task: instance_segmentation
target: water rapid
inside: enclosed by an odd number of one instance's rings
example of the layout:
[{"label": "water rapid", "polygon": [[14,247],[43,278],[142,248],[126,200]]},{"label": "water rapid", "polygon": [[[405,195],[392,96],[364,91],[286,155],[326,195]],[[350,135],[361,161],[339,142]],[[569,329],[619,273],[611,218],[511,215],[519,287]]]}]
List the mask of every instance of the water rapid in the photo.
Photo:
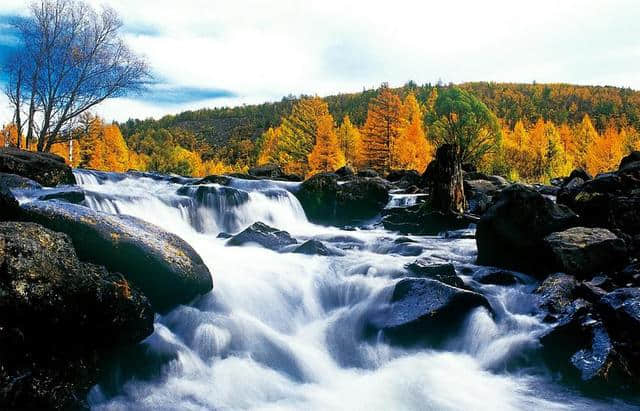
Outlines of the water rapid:
[{"label": "water rapid", "polygon": [[[398,235],[379,228],[347,230],[310,224],[294,194],[298,184],[230,179],[229,185],[189,185],[188,179],[75,170],[75,175],[85,193],[85,201],[92,209],[138,217],[179,235],[196,249],[213,274],[214,290],[187,306],[180,306],[165,315],[156,317],[155,330],[131,357],[116,359],[111,379],[93,388],[88,399],[95,410],[432,410],[608,409],[628,406],[607,400],[593,400],[556,383],[535,358],[538,335],[547,327],[535,314],[531,293],[536,283],[523,275],[524,283],[507,287],[474,283],[472,278],[476,249],[474,239],[437,236],[411,237],[416,242],[398,244]],[[391,286],[407,273],[403,266],[419,256],[453,262],[464,281],[480,290],[489,299],[495,315],[480,307],[473,311],[439,349],[393,346],[384,337],[364,338],[362,332],[367,314],[374,306],[387,303]],[[315,238],[342,250],[343,257],[327,257],[275,252],[255,246],[225,247],[225,240],[217,237],[220,232],[236,233],[258,220],[288,232],[300,241]],[[418,200],[412,196],[394,196],[388,207],[409,206]]]}]

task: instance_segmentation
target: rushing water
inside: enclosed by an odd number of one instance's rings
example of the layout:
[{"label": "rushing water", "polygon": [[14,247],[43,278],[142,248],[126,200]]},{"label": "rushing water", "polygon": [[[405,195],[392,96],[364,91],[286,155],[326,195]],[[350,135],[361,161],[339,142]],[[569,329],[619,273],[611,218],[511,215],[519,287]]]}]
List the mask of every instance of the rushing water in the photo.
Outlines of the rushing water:
[{"label": "rushing water", "polygon": [[[198,192],[197,186],[183,186],[187,181],[75,170],[75,175],[86,194],[86,202],[92,209],[136,216],[178,235],[194,246],[212,272],[215,290],[187,306],[181,306],[156,319],[154,333],[142,343],[146,357],[167,359],[157,372],[118,380],[115,390],[96,385],[88,397],[93,409],[175,410],[245,409],[274,410],[418,410],[605,409],[630,407],[620,402],[590,399],[557,384],[535,360],[538,336],[547,326],[534,314],[533,281],[525,277],[524,284],[507,287],[477,284],[468,274],[461,277],[488,297],[496,314],[491,317],[483,307],[471,313],[440,350],[399,348],[388,344],[383,336],[364,340],[361,332],[367,311],[389,298],[389,287],[407,274],[403,266],[421,255],[454,262],[460,273],[474,272],[475,240],[438,237],[412,237],[418,242],[399,246],[394,233],[375,228],[350,231],[310,224],[294,194],[298,184],[261,181],[232,180],[229,187],[210,185]],[[254,246],[225,248],[225,240],[216,238],[218,232],[237,232],[257,220],[287,231],[300,241],[314,237],[344,250],[344,257],[326,257],[274,252]],[[417,198],[395,196],[389,207],[413,205]]]}]

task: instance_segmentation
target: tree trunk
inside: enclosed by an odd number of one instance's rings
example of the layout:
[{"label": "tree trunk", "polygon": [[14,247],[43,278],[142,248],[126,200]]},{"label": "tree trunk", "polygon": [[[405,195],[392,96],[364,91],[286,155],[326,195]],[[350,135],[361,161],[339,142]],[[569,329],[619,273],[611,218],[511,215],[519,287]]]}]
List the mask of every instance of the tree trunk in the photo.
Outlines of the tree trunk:
[{"label": "tree trunk", "polygon": [[436,153],[436,157],[428,166],[423,177],[426,181],[429,188],[431,204],[434,210],[450,213],[460,214],[464,213],[466,206],[466,200],[464,194],[462,170],[458,150],[454,145],[446,144],[438,148]]}]

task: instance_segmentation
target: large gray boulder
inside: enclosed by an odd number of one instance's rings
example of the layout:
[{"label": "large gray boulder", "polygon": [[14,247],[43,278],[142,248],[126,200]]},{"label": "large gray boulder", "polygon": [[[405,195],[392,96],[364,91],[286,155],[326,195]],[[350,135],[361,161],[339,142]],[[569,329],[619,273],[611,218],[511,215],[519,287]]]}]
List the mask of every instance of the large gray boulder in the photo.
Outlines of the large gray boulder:
[{"label": "large gray boulder", "polygon": [[241,232],[231,237],[226,244],[228,246],[241,246],[249,244],[256,244],[268,249],[275,250],[279,250],[290,245],[297,244],[297,240],[292,237],[288,232],[271,227],[261,222],[256,222]]},{"label": "large gray boulder", "polygon": [[61,184],[76,184],[76,181],[70,166],[66,165],[63,158],[54,154],[37,152],[26,151],[10,147],[0,148],[0,172],[14,174],[29,178],[45,186],[55,186]]},{"label": "large gray boulder", "polygon": [[543,196],[531,188],[519,184],[515,184],[500,191],[487,211],[481,218],[477,226],[476,239],[478,250],[478,264],[495,266],[538,275],[550,272],[548,253],[544,246],[544,238],[552,232],[561,231],[578,224],[578,216],[565,206],[556,205],[553,201]]},{"label": "large gray boulder", "polygon": [[557,270],[583,278],[604,271],[614,271],[623,267],[627,261],[627,251],[625,243],[614,234],[606,229],[598,228],[574,227],[563,231],[550,234],[544,240],[545,244],[550,250],[555,262]]},{"label": "large gray boulder", "polygon": [[146,297],[120,274],[108,272],[104,267],[79,261],[68,235],[52,231],[34,223],[6,222],[0,224],[0,344],[0,409],[70,409],[87,405],[82,403],[89,388],[95,384],[102,364],[100,360],[115,348],[139,342],[153,332],[154,313]]},{"label": "large gray boulder", "polygon": [[111,271],[120,272],[147,296],[156,310],[164,312],[179,304],[187,303],[197,296],[209,292],[212,288],[211,274],[199,255],[191,246],[179,237],[163,230],[156,226],[131,216],[115,215],[93,210],[83,206],[55,201],[33,201],[22,206],[20,219],[35,222],[55,231],[64,232],[70,236],[80,259],[102,265]]},{"label": "large gray boulder", "polygon": [[372,314],[369,321],[370,327],[374,330],[382,330],[386,336],[395,342],[411,345],[415,343],[425,342],[429,344],[437,345],[441,342],[460,326],[462,319],[477,307],[484,307],[490,310],[490,306],[485,297],[477,293],[450,286],[437,280],[430,279],[406,278],[395,284],[388,304],[377,308]]}]

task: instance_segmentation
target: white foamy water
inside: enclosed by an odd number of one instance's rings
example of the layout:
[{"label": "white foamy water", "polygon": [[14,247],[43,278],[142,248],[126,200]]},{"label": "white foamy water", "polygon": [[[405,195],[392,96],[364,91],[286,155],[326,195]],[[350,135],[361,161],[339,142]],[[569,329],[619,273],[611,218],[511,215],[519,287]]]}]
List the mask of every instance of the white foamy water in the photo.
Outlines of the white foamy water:
[{"label": "white foamy water", "polygon": [[[366,317],[372,308],[387,301],[390,287],[407,272],[402,267],[416,258],[398,253],[395,234],[381,229],[350,231],[310,224],[294,195],[297,183],[231,181],[230,187],[210,185],[200,189],[153,178],[75,170],[75,175],[86,192],[86,202],[92,209],[135,216],[179,235],[196,249],[213,274],[214,290],[187,306],[180,306],[164,316],[157,316],[154,333],[141,344],[148,358],[164,358],[157,372],[121,378],[114,387],[94,386],[88,400],[95,410],[457,410],[602,409],[612,405],[589,399],[553,383],[541,368],[516,366],[536,348],[538,335],[546,326],[532,314],[531,283],[510,287],[478,285],[491,302],[495,316],[480,308],[472,312],[440,349],[398,347],[390,345],[382,335],[370,339],[363,335]],[[258,220],[289,232],[301,242],[314,237],[344,250],[344,257],[326,257],[274,252],[256,246],[225,247],[225,240],[216,238],[218,232],[237,232]],[[421,255],[454,262],[458,266],[474,269],[475,243],[473,239],[447,239],[439,237],[413,237],[412,249]],[[391,206],[413,205],[416,199],[395,196]]]}]

